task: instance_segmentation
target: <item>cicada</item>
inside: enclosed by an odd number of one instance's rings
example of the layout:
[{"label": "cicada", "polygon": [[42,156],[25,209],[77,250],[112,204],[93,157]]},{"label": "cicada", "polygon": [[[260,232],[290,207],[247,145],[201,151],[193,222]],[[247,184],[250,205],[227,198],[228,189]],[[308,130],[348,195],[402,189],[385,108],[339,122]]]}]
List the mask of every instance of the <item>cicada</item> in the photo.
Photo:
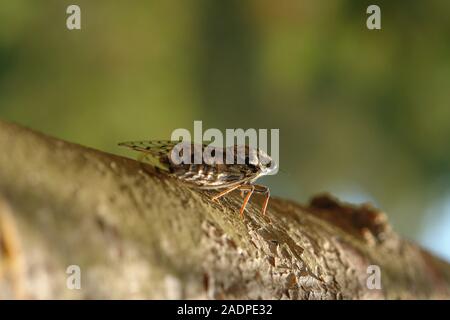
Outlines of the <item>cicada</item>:
[{"label": "cicada", "polygon": [[[261,211],[265,216],[270,196],[269,188],[255,183],[258,178],[273,172],[277,167],[269,155],[264,151],[246,146],[236,145],[225,148],[214,147],[212,155],[220,151],[222,155],[232,155],[232,164],[224,158],[220,161],[215,158],[199,163],[192,161],[188,163],[180,163],[174,159],[174,154],[179,154],[173,149],[180,145],[180,141],[142,141],[124,142],[118,144],[121,146],[125,146],[141,153],[139,160],[150,164],[161,169],[170,175],[196,188],[206,190],[218,190],[218,193],[213,196],[211,200],[216,200],[226,195],[235,190],[240,190],[242,195],[245,195],[240,211],[241,218],[243,217],[245,209],[251,197],[254,192],[264,194],[265,196]],[[211,146],[195,144],[190,142],[186,142],[192,146],[188,158],[193,160],[195,152],[204,152],[206,148],[211,148]]]}]

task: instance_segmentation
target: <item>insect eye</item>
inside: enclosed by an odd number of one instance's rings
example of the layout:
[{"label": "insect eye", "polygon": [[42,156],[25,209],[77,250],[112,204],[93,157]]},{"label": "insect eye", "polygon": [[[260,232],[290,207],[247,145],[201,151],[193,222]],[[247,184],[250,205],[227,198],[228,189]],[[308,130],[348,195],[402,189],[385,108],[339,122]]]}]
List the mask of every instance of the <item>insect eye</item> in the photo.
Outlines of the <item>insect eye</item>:
[{"label": "insect eye", "polygon": [[270,160],[266,165],[267,168],[270,168],[272,166],[272,162]]}]

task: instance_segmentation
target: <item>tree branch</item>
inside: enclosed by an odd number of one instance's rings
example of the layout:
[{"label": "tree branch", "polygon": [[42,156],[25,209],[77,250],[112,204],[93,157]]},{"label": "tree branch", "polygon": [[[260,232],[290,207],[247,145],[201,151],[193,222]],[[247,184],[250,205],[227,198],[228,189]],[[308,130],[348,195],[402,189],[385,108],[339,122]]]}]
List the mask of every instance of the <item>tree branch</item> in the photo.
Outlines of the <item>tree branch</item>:
[{"label": "tree branch", "polygon": [[[52,138],[12,124],[0,121],[0,298],[242,298],[285,299],[450,298],[450,266],[411,243],[401,239],[391,230],[383,213],[367,204],[357,207],[341,203],[327,195],[317,196],[306,207],[277,197],[269,203],[268,213],[271,223],[259,214],[262,197],[255,196],[247,208],[244,220],[237,213],[243,199],[236,193],[214,202],[210,200],[211,193],[193,189],[136,161]],[[81,269],[81,290],[72,290],[67,287],[67,267],[75,264]],[[381,289],[368,289],[368,265],[378,265],[381,271]]]}]

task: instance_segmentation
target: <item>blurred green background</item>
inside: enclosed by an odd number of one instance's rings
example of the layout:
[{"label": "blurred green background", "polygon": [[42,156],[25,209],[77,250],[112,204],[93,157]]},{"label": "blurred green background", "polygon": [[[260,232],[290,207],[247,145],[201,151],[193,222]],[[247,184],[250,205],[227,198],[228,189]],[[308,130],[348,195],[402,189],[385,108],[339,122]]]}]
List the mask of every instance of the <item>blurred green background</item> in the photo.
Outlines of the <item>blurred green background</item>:
[{"label": "blurred green background", "polygon": [[329,191],[343,199],[356,203],[370,201],[385,210],[397,231],[450,259],[450,42],[450,2],[441,0],[421,1],[375,1],[381,7],[382,30],[372,32],[366,28],[366,8],[374,2],[350,0],[329,1],[205,0],[181,1],[75,1],[81,8],[82,30],[69,31],[66,27],[66,9],[73,1],[3,0],[0,11],[0,118],[16,122],[60,138],[114,153],[132,156],[115,145],[123,140],[168,139],[175,128],[192,129],[194,120],[203,120],[203,128],[280,128],[280,169],[285,172],[264,179],[274,194],[304,202],[318,192]]}]

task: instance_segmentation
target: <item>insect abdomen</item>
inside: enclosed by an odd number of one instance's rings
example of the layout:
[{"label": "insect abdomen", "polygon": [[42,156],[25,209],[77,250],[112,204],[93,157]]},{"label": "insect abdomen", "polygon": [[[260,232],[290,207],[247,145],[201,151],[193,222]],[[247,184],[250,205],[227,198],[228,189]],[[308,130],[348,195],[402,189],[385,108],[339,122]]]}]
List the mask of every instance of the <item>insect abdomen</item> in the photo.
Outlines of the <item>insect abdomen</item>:
[{"label": "insect abdomen", "polygon": [[204,164],[189,164],[191,165],[172,166],[172,174],[178,178],[184,181],[194,183],[200,185],[210,184],[220,180],[221,174],[216,166],[212,166]]},{"label": "insect abdomen", "polygon": [[225,187],[240,182],[242,183],[255,175],[255,169],[250,168],[240,165],[217,165],[195,164],[172,166],[171,173],[178,178],[186,182],[194,184],[200,187],[207,187],[214,188]]}]

